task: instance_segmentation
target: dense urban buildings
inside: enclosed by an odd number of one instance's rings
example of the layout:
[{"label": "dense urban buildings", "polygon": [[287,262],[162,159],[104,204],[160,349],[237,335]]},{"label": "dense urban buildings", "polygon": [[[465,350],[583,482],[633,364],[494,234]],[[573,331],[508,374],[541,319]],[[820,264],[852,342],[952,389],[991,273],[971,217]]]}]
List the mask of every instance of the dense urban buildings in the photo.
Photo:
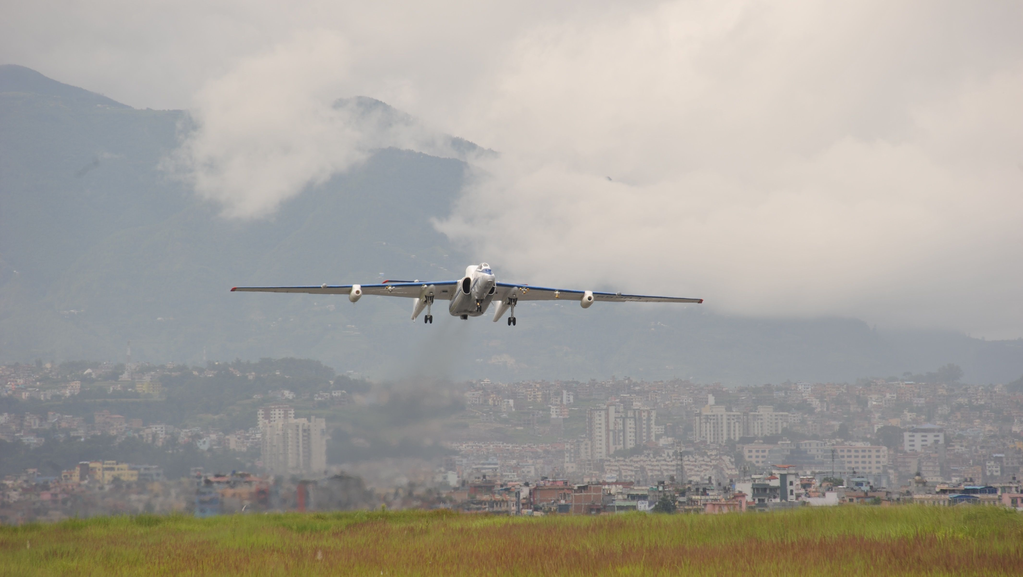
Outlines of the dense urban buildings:
[{"label": "dense urban buildings", "polygon": [[[683,381],[633,380],[492,382],[488,380],[408,389],[341,379],[315,365],[293,375],[268,360],[264,365],[237,363],[199,368],[139,365],[129,373],[123,367],[99,364],[59,367],[48,364],[0,366],[0,442],[7,443],[1,465],[23,464],[6,472],[0,510],[17,511],[10,519],[38,518],[47,511],[65,516],[80,493],[107,502],[99,487],[146,493],[161,503],[157,486],[189,476],[188,463],[232,463],[206,472],[205,477],[220,479],[230,471],[249,470],[268,479],[287,478],[301,485],[343,474],[361,475],[383,501],[402,506],[425,501],[404,487],[433,491],[431,501],[472,510],[503,512],[526,510],[607,512],[648,509],[668,490],[686,507],[718,512],[804,501],[810,505],[887,501],[951,504],[963,501],[1023,503],[1016,491],[1023,464],[1023,386],[1021,382],[983,386],[898,379],[863,379],[856,383],[787,383],[734,388]],[[192,418],[188,412],[160,411],[187,400],[204,409],[212,390],[218,391],[219,417]],[[96,450],[56,463],[49,451],[77,442]],[[144,459],[120,458],[120,447],[129,447]]]}]

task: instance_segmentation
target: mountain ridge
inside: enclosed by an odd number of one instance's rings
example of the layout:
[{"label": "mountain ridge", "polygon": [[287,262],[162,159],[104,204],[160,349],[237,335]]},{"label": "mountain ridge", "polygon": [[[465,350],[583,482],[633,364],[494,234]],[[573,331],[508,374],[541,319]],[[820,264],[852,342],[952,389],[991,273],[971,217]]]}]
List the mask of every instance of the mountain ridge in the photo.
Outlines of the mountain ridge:
[{"label": "mountain ridge", "polygon": [[21,93],[60,98],[72,103],[87,105],[91,104],[119,108],[132,108],[121,103],[100,94],[54,80],[32,69],[23,66],[12,64],[0,64],[0,93]]}]

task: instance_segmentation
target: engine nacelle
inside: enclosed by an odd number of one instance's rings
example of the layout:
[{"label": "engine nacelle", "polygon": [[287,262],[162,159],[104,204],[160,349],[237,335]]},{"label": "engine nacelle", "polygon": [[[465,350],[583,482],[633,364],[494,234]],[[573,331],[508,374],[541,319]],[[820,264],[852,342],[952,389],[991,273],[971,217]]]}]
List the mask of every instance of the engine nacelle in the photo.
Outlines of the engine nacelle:
[{"label": "engine nacelle", "polygon": [[357,302],[361,297],[363,293],[362,290],[361,285],[356,284],[352,286],[349,295],[349,300],[353,303]]},{"label": "engine nacelle", "polygon": [[493,322],[497,322],[509,308],[509,303],[503,300],[498,300],[495,305],[495,313],[493,318]]},{"label": "engine nacelle", "polygon": [[426,299],[421,297],[414,300],[413,309],[411,320],[415,321],[421,313],[426,307],[427,304]]},{"label": "engine nacelle", "polygon": [[467,295],[470,293],[472,285],[472,280],[468,275],[461,280],[459,286],[462,293]]},{"label": "engine nacelle", "polygon": [[582,308],[589,308],[593,303],[595,299],[592,291],[585,291],[581,299],[581,304]]}]

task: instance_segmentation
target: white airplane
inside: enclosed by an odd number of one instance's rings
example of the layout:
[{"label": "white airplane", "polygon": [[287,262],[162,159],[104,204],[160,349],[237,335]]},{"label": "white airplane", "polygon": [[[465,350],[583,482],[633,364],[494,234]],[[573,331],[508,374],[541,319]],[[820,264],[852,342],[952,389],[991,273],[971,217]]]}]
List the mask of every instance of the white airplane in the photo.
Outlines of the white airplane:
[{"label": "white airplane", "polygon": [[496,303],[493,321],[497,322],[509,310],[508,326],[516,326],[515,307],[519,301],[578,300],[583,308],[589,308],[595,301],[614,302],[659,302],[700,304],[704,299],[674,297],[633,295],[629,294],[535,287],[524,284],[498,283],[489,264],[469,265],[462,279],[436,282],[404,281],[386,281],[380,284],[331,285],[280,287],[233,287],[231,292],[260,292],[326,294],[347,294],[351,302],[357,302],[364,294],[410,298],[415,299],[411,318],[413,322],[426,309],[424,323],[433,324],[431,309],[435,299],[449,300],[449,313],[464,320],[483,315],[492,303]]}]

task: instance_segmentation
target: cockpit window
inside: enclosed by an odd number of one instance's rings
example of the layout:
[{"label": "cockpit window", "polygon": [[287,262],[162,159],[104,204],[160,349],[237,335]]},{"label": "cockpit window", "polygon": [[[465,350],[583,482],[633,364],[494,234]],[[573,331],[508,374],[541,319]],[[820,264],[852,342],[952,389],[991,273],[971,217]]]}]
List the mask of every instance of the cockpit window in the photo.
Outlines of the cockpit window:
[{"label": "cockpit window", "polygon": [[482,272],[488,274],[492,274],[491,268],[489,264],[485,263],[482,263],[479,268]]}]

